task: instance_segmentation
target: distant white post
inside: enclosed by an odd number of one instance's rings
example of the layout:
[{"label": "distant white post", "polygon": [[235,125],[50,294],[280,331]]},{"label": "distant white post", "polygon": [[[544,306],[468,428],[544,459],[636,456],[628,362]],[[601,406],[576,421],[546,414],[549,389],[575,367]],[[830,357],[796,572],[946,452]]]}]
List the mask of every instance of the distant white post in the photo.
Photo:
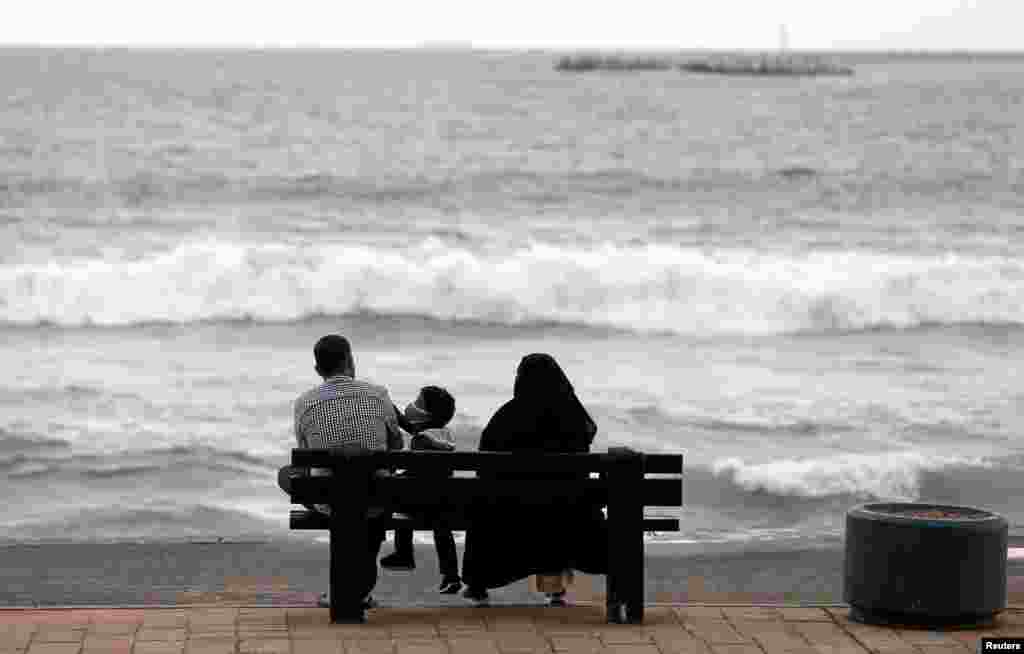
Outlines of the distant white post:
[{"label": "distant white post", "polygon": [[779,29],[779,47],[780,53],[786,53],[789,48],[789,36],[787,28],[785,24],[780,24]]}]

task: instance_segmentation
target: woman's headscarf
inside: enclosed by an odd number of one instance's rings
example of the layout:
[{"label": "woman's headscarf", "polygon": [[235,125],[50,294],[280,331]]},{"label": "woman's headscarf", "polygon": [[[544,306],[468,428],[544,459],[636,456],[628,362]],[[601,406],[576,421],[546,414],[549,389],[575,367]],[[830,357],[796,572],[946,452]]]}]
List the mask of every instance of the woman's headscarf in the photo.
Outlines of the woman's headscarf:
[{"label": "woman's headscarf", "polygon": [[571,442],[562,443],[560,449],[571,451],[587,451],[597,431],[596,425],[576,395],[570,381],[552,356],[542,353],[534,353],[523,357],[518,367],[514,387],[514,400],[521,408],[528,407],[553,426],[557,425],[557,430],[563,438],[569,438]]}]

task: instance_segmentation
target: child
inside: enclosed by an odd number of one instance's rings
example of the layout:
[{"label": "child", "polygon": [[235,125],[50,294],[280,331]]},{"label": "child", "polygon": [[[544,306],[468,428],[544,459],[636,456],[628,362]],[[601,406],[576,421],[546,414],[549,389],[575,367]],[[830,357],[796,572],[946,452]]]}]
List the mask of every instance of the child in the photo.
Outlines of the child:
[{"label": "child", "polygon": [[[422,387],[416,400],[405,408],[402,426],[412,434],[410,450],[451,451],[455,449],[455,439],[445,426],[455,414],[455,400],[445,389],[435,386]],[[462,586],[458,568],[458,560],[452,531],[444,528],[435,528],[434,540],[442,576],[439,592],[443,594],[457,594]],[[395,529],[395,552],[381,559],[380,564],[387,569],[415,569],[412,529]]]}]

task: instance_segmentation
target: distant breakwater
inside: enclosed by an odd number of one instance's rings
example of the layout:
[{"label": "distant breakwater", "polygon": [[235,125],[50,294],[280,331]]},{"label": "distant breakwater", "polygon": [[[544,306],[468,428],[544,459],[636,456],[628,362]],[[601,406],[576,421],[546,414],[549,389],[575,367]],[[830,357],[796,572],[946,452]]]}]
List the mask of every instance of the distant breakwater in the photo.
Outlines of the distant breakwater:
[{"label": "distant breakwater", "polygon": [[678,65],[679,69],[687,72],[735,75],[802,76],[849,76],[855,74],[852,68],[834,63],[818,57],[787,55],[781,55],[742,56],[738,55],[686,62]]},{"label": "distant breakwater", "polygon": [[803,55],[748,55],[734,54],[681,62],[676,62],[668,58],[646,57],[633,57],[618,55],[589,55],[565,56],[559,59],[555,66],[556,70],[563,72],[617,71],[654,71],[677,70],[694,73],[765,76],[849,76],[854,74],[854,70],[817,56]]},{"label": "distant breakwater", "polygon": [[636,57],[585,55],[562,57],[555,66],[556,70],[568,72],[585,72],[599,70],[632,71],[646,71],[669,70],[675,67],[674,63],[668,60],[650,57]]}]

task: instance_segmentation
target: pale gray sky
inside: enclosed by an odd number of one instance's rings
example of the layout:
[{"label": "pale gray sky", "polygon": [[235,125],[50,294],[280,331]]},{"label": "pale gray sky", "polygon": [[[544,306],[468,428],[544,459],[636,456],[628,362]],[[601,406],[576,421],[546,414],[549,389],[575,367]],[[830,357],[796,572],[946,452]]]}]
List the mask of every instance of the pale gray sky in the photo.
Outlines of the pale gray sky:
[{"label": "pale gray sky", "polygon": [[690,0],[634,0],[615,2],[609,0],[263,0],[24,0],[7,3],[0,21],[0,43],[28,44],[334,46],[338,47],[411,46],[427,41],[470,41],[478,47],[503,47],[770,48],[779,44],[779,24],[787,24],[791,48],[947,49],[1024,50],[1024,0]]}]

